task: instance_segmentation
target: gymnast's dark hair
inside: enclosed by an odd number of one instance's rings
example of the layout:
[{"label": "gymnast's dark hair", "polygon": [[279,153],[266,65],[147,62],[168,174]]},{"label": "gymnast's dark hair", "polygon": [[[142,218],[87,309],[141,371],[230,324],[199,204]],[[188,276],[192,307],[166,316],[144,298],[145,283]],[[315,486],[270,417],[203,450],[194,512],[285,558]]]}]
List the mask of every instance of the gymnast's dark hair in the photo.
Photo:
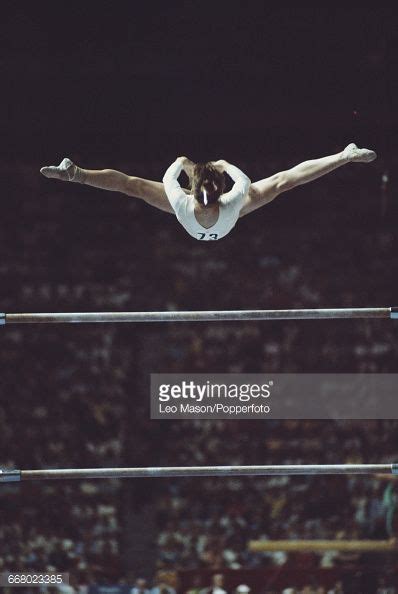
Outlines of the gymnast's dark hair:
[{"label": "gymnast's dark hair", "polygon": [[210,163],[197,163],[194,168],[192,183],[192,189],[194,197],[200,204],[207,206],[216,203],[224,191],[225,187],[225,179],[223,174],[219,171]]}]

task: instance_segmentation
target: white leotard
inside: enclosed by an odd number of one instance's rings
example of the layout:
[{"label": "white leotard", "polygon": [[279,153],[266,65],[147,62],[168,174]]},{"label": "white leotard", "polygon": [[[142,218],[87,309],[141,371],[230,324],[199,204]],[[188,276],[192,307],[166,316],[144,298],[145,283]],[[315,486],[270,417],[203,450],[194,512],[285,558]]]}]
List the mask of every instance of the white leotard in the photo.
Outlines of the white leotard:
[{"label": "white leotard", "polygon": [[235,183],[233,187],[229,192],[222,195],[218,201],[219,207],[219,216],[217,222],[209,228],[203,227],[197,220],[194,213],[195,203],[195,199],[193,195],[187,194],[183,191],[178,181],[182,168],[181,162],[177,159],[167,170],[163,178],[165,192],[178,220],[181,224],[191,236],[198,240],[208,241],[220,239],[225,236],[230,232],[237,222],[244,199],[250,187],[250,180],[243,172],[233,165],[227,164],[225,170]]}]

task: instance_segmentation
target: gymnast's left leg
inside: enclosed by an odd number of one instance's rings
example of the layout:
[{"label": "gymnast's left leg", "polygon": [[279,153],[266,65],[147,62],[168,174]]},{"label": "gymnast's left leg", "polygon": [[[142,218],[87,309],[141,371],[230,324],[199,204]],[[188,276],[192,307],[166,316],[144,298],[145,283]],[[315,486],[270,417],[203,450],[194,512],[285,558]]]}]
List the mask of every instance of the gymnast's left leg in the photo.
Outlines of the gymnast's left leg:
[{"label": "gymnast's left leg", "polygon": [[164,190],[163,183],[128,175],[122,172],[113,169],[93,170],[85,169],[78,166],[66,157],[59,166],[50,166],[42,167],[40,171],[45,177],[65,181],[74,182],[113,192],[119,192],[132,197],[139,198],[151,205],[159,209],[173,214],[174,212]]},{"label": "gymnast's left leg", "polygon": [[378,157],[374,151],[367,149],[360,149],[352,142],[342,151],[338,153],[317,159],[306,161],[288,170],[276,174],[268,178],[259,181],[252,184],[240,214],[241,217],[270,202],[280,194],[293,188],[313,181],[327,174],[344,165],[354,162],[369,163]]}]

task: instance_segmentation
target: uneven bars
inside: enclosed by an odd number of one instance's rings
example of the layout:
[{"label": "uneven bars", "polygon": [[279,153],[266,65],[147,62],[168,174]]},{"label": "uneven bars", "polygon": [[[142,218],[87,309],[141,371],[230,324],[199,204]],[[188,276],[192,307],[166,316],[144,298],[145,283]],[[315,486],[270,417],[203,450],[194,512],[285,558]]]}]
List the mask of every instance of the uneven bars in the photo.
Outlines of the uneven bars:
[{"label": "uneven bars", "polygon": [[294,552],[321,552],[330,550],[341,551],[370,552],[368,551],[381,552],[396,551],[398,547],[398,543],[396,539],[384,540],[341,540],[338,539],[334,540],[253,540],[248,542],[248,549],[252,552],[273,552],[277,551]]},{"label": "uneven bars", "polygon": [[181,467],[154,467],[132,468],[102,468],[80,469],[4,470],[0,470],[0,482],[14,482],[30,480],[69,479],[96,479],[162,477],[173,477],[214,476],[220,477],[231,476],[260,476],[283,475],[317,475],[358,474],[389,474],[398,475],[398,464],[389,464],[346,464],[324,465],[274,465],[252,466],[203,466]]},{"label": "uneven bars", "polygon": [[11,324],[54,323],[93,323],[116,322],[201,322],[224,321],[260,320],[315,319],[342,319],[365,318],[383,318],[398,319],[398,307],[384,307],[382,308],[348,308],[314,309],[268,310],[242,310],[220,311],[174,311],[152,312],[92,312],[70,313],[0,313],[0,325]]}]

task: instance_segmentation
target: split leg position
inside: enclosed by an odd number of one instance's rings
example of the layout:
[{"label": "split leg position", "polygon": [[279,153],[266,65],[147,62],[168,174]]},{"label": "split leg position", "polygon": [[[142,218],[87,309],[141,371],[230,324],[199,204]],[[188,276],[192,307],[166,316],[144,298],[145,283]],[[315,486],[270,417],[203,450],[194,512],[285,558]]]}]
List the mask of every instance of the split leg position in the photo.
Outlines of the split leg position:
[{"label": "split leg position", "polygon": [[288,170],[277,173],[272,176],[251,184],[249,192],[245,200],[240,213],[241,217],[272,201],[282,193],[315,180],[329,173],[342,166],[352,162],[369,163],[378,157],[374,151],[366,149],[360,149],[352,142],[341,152],[328,156],[316,159],[306,161]]},{"label": "split leg position", "polygon": [[75,165],[70,159],[65,158],[59,166],[42,167],[40,171],[45,177],[75,182],[110,191],[120,192],[126,195],[142,199],[149,204],[159,209],[170,213],[174,212],[165,193],[163,183],[128,175],[119,171],[111,169],[95,170],[84,169]]},{"label": "split leg position", "polygon": [[[251,184],[239,216],[244,216],[270,202],[282,193],[317,179],[350,162],[358,162],[367,163],[373,161],[376,157],[376,152],[366,149],[360,149],[352,142],[341,152],[317,159],[306,161],[292,168]],[[66,157],[59,166],[42,167],[41,172],[46,177],[76,182],[106,190],[120,192],[126,195],[142,199],[149,204],[159,209],[170,213],[174,213],[164,189],[163,183],[128,175],[112,169],[96,170],[81,169]],[[186,169],[187,175],[191,175],[193,164],[189,160]],[[188,189],[183,191],[190,193]]]}]

